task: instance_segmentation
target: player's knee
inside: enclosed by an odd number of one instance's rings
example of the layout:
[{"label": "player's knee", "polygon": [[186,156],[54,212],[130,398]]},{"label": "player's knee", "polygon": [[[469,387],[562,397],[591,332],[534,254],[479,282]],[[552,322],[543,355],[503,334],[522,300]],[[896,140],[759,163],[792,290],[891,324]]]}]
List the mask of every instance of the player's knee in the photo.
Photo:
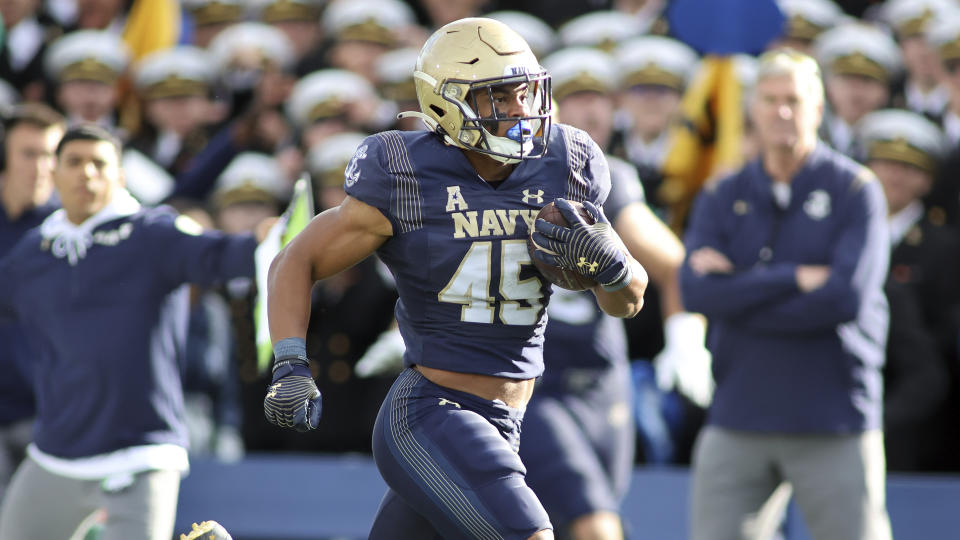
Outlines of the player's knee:
[{"label": "player's knee", "polygon": [[570,523],[569,530],[570,536],[572,540],[623,540],[623,533],[620,518],[616,513],[610,512],[596,512],[579,517]]},{"label": "player's knee", "polygon": [[527,540],[554,540],[553,531],[549,529],[545,529],[537,532],[530,536]]}]

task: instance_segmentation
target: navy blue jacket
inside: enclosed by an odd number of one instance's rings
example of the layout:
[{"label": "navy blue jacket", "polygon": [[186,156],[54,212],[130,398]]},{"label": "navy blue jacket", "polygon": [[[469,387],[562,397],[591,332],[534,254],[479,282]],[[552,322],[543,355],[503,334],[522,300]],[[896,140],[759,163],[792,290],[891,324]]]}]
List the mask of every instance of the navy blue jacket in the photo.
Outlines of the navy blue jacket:
[{"label": "navy blue jacket", "polygon": [[[736,267],[732,275],[696,275],[686,261],[680,273],[684,306],[709,318],[708,346],[713,354],[713,369],[717,387],[707,423],[731,429],[759,432],[802,433],[849,433],[882,427],[882,386],[881,375],[889,316],[883,285],[889,262],[889,240],[886,225],[886,204],[881,187],[871,172],[820,142],[792,181],[789,205],[782,210],[774,200],[771,180],[759,160],[704,190],[697,199],[685,237],[688,255],[707,245],[726,255]],[[798,265],[829,265],[832,274],[822,287],[806,294],[799,290],[794,276]]]},{"label": "navy blue jacket", "polygon": [[[12,321],[1,321],[0,326],[0,401],[0,427],[32,417],[35,411],[34,402],[29,380],[28,359],[30,355],[29,340],[26,327]],[[40,225],[46,217],[59,207],[59,203],[54,196],[47,204],[26,211],[15,221],[10,221],[5,209],[0,204],[0,259],[2,259],[30,229]]]},{"label": "navy blue jacket", "polygon": [[86,457],[142,444],[169,443],[187,446],[180,376],[188,318],[188,282],[209,285],[236,277],[253,275],[255,240],[249,236],[228,236],[213,232],[201,234],[182,225],[168,209],[144,209],[131,216],[103,223],[93,230],[93,244],[75,266],[53,255],[37,228],[30,231],[0,264],[0,315],[13,315],[37,334],[34,387],[37,405],[36,444],[41,451],[62,458]]}]

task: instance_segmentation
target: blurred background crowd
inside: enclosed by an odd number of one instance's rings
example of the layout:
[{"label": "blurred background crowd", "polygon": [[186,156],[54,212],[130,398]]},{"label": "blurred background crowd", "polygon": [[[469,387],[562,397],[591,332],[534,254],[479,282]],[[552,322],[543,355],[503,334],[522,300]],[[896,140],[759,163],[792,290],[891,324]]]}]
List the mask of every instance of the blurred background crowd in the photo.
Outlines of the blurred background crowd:
[{"label": "blurred background crowd", "polygon": [[[294,181],[306,171],[312,179],[317,212],[339,204],[345,168],[363,136],[383,129],[423,129],[418,119],[396,120],[398,111],[417,109],[412,74],[420,46],[435,28],[462,17],[483,15],[501,19],[521,34],[553,76],[553,92],[566,120],[589,132],[607,152],[636,166],[651,208],[681,236],[691,200],[706,182],[754,157],[750,122],[741,109],[755,74],[752,55],[740,53],[721,66],[672,32],[668,0],[181,0],[2,0],[0,6],[4,30],[0,61],[0,108],[13,117],[32,107],[50,107],[69,124],[92,121],[115,132],[126,144],[123,161],[129,191],[145,205],[170,204],[205,227],[240,233],[285,209]],[[784,25],[768,47],[786,45],[814,56],[823,71],[828,103],[821,139],[871,168],[882,182],[890,210],[892,258],[887,289],[894,303],[885,379],[885,432],[890,471],[960,471],[960,222],[960,0],[778,0]],[[235,461],[248,451],[369,452],[371,426],[394,374],[361,377],[354,367],[391,325],[396,294],[388,272],[372,258],[343,273],[316,285],[307,346],[324,400],[324,418],[318,430],[305,434],[274,427],[263,420],[262,400],[269,377],[258,368],[254,326],[255,282],[239,278],[216,290],[194,290],[185,378],[193,452]],[[703,418],[702,403],[657,387],[650,363],[665,345],[658,296],[653,288],[640,316],[626,322],[637,390],[638,463],[688,463],[690,446]],[[8,377],[0,390],[0,423],[5,430],[29,422],[33,412],[30,394]],[[9,192],[13,177],[42,177],[36,166],[29,170],[8,143],[4,157],[2,230],[25,210]],[[708,90],[727,83],[735,96]]]}]

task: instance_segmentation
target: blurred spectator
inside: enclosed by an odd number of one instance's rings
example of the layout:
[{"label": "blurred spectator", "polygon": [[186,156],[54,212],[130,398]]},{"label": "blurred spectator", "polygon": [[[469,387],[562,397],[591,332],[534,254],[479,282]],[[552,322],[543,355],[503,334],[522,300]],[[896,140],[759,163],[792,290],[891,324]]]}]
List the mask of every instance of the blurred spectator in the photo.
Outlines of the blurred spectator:
[{"label": "blurred spectator", "polygon": [[[376,62],[377,90],[381,96],[394,104],[397,113],[419,110],[414,80],[412,76],[419,53],[418,49],[408,47],[389,52],[381,56]],[[408,130],[417,130],[426,129],[419,119],[410,116],[394,120],[395,129]]]},{"label": "blurred spectator", "polygon": [[960,177],[957,173],[960,168],[960,14],[955,12],[932,24],[928,37],[938,54],[946,73],[945,81],[950,93],[948,109],[943,118],[942,126],[946,134],[950,152],[939,172],[938,178],[926,200],[928,216],[933,223],[940,224],[951,223],[958,226],[957,230],[960,235]]},{"label": "blurred spectator", "polygon": [[[314,374],[324,384],[324,420],[317,429],[308,433],[299,433],[274,427],[262,422],[262,409],[250,410],[251,421],[257,424],[247,428],[248,441],[258,449],[297,451],[348,452],[370,453],[370,434],[381,402],[392,382],[392,375],[362,379],[353,371],[360,357],[393,320],[393,309],[397,296],[392,277],[376,257],[370,257],[347,270],[316,284],[312,292],[311,315],[306,340],[307,351]],[[307,164],[314,181],[319,211],[337,207],[345,196],[343,185],[345,171],[366,135],[354,132],[341,132],[327,137],[311,146]],[[251,403],[257,403],[252,394],[257,390],[262,399],[262,386],[255,388],[251,385]]]},{"label": "blurred spectator", "polygon": [[208,49],[214,60],[213,66],[228,92],[231,105],[230,116],[237,117],[252,107],[255,94],[259,101],[258,105],[268,109],[278,107],[286,100],[295,81],[293,70],[296,59],[295,48],[285,33],[267,24],[251,22],[233,24],[221,32],[211,42]]},{"label": "blurred spectator", "polygon": [[104,30],[119,36],[122,30],[123,19],[128,3],[123,0],[76,0],[76,6],[75,25],[67,31],[84,30]]},{"label": "blurred spectator", "polygon": [[845,18],[842,9],[832,0],[778,0],[778,5],[786,18],[786,27],[780,39],[771,44],[770,48],[776,48],[789,47],[804,53],[812,55],[812,42],[823,32],[838,24]]},{"label": "blurred spectator", "polygon": [[0,3],[0,12],[5,32],[0,51],[0,78],[11,85],[28,101],[39,101],[47,98],[43,66],[43,59],[46,49],[52,41],[61,35],[62,31],[52,19],[44,13],[41,7],[41,0],[8,0]]},{"label": "blurred spectator", "polygon": [[116,110],[118,102],[117,79],[126,72],[129,60],[129,50],[117,34],[98,30],[81,30],[66,34],[52,43],[45,54],[46,73],[55,86],[54,96],[57,105],[67,117],[69,125],[85,122],[95,123],[122,136],[117,127]]},{"label": "blurred spectator", "polygon": [[[192,297],[185,380],[185,402],[187,425],[197,454],[215,454],[220,459],[231,460],[239,458],[245,449],[241,437],[244,415],[239,370],[255,370],[252,300],[256,293],[253,280],[243,276],[229,281],[219,291],[194,287]],[[238,154],[218,178],[212,197],[212,220],[193,209],[188,215],[200,217],[206,228],[216,228],[230,234],[254,233],[270,217],[278,215],[290,192],[290,187],[276,161],[268,155],[249,152]],[[240,362],[253,362],[253,366],[241,366]]]},{"label": "blurred spectator", "polygon": [[[681,302],[674,266],[670,265],[671,257],[683,252],[678,241],[651,212],[646,203],[623,215],[635,227],[646,231],[644,239],[633,244],[635,254],[647,270],[655,286],[648,288],[645,294],[645,309],[634,318],[624,321],[628,334],[631,357],[648,360],[657,359],[660,387],[666,392],[675,389],[702,408],[709,400],[709,356],[702,346],[703,337],[697,339],[697,328],[703,333],[703,321],[685,313]],[[597,49],[575,47],[560,50],[544,59],[543,64],[551,73],[558,120],[584,130],[602,147],[608,146],[613,136],[614,100],[619,87],[618,65],[611,56]],[[636,168],[624,161],[608,155],[612,175],[636,177]],[[685,452],[683,448],[670,456],[645,454],[645,460],[682,458]],[[656,437],[650,427],[641,423],[641,438]],[[698,411],[691,411],[691,425],[696,429]],[[676,447],[686,447],[685,441],[677,441]],[[658,415],[660,411],[645,411],[647,415]],[[646,244],[647,240],[660,247],[655,249]],[[664,333],[664,320],[669,321]],[[671,447],[675,441],[666,441]]]},{"label": "blurred spectator", "polygon": [[192,44],[205,49],[218,34],[231,25],[244,19],[246,2],[242,0],[183,0],[182,4],[185,11],[191,19],[193,24]]},{"label": "blurred spectator", "polygon": [[393,104],[381,101],[377,95],[372,84],[358,74],[343,69],[325,69],[313,73],[300,79],[294,87],[286,104],[287,116],[297,131],[301,149],[305,152],[331,135],[346,131],[372,131],[393,121],[396,111]]},{"label": "blurred spectator", "polygon": [[[923,200],[932,187],[937,170],[946,149],[944,137],[939,128],[918,114],[901,110],[883,110],[866,115],[857,129],[863,143],[866,162],[880,180],[888,201],[891,244],[890,286],[903,288],[901,295],[911,295],[902,303],[914,303],[915,307],[905,309],[919,319],[912,324],[920,326],[910,335],[929,334],[930,347],[920,343],[913,347],[892,351],[888,358],[896,363],[893,353],[908,354],[910,360],[918,372],[932,371],[940,377],[925,390],[914,388],[912,397],[899,396],[899,408],[887,409],[898,422],[888,437],[899,452],[900,461],[894,462],[899,468],[942,468],[957,461],[955,409],[943,407],[942,400],[949,389],[954,408],[957,402],[960,365],[957,361],[957,338],[960,334],[960,242],[953,229],[931,221],[924,209]],[[891,302],[892,321],[902,319],[895,310]]]},{"label": "blurred spectator", "polygon": [[[55,150],[64,129],[64,119],[49,107],[35,103],[28,103],[16,107],[4,116],[3,127],[4,138],[3,171],[0,177],[0,258],[6,255],[29,229],[37,226],[60,205],[53,191],[52,169]],[[30,330],[19,323],[3,322],[0,326],[0,365],[4,375],[0,380],[0,502],[13,472],[25,454],[26,446],[32,439],[35,408],[30,378],[32,355],[29,338]]]},{"label": "blurred spectator", "polygon": [[320,22],[325,0],[255,0],[253,4],[259,21],[270,25],[283,31],[289,39],[293,47],[298,63],[312,51],[318,48],[323,41],[324,36]]},{"label": "blurred spectator", "polygon": [[670,148],[670,126],[677,118],[683,93],[696,70],[698,57],[695,51],[681,42],[671,38],[656,36],[642,36],[623,42],[614,50],[620,81],[619,106],[623,114],[620,120],[623,137],[611,151],[636,166],[648,197],[648,204],[661,215],[665,212],[668,202],[658,191],[663,180],[662,166]]},{"label": "blurred spectator", "polygon": [[621,42],[646,32],[648,28],[643,25],[643,21],[626,16],[622,13],[610,10],[592,12],[577,17],[563,24],[558,30],[559,39],[564,47],[580,46],[595,47],[609,52],[616,48]]},{"label": "blurred spectator", "polygon": [[[191,286],[189,321],[187,332],[183,376],[185,423],[190,443],[189,450],[191,455],[204,456],[211,455],[222,461],[234,462],[243,457],[244,447],[242,436],[242,407],[239,382],[234,354],[235,342],[229,305],[221,295],[209,288]],[[207,230],[215,229],[211,216],[199,207],[184,209],[181,214],[191,218]]]},{"label": "blurred spectator", "polygon": [[16,88],[10,85],[6,80],[0,79],[0,114],[5,114],[11,111],[14,107],[14,106],[22,101],[32,101],[30,100],[23,100]]},{"label": "blurred spectator", "polygon": [[205,50],[191,46],[179,46],[174,48],[153,53],[145,57],[136,64],[133,70],[135,86],[141,102],[143,117],[141,128],[127,145],[127,152],[136,150],[160,166],[173,177],[185,171],[192,158],[205,147],[210,137],[209,128],[223,120],[224,111],[211,102],[212,87],[216,74],[210,70],[212,59]]},{"label": "blurred spectator", "polygon": [[812,58],[788,49],[768,52],[761,59],[750,109],[760,142],[761,158],[700,192],[684,239],[688,255],[680,275],[685,306],[707,315],[716,389],[706,425],[698,437],[693,458],[691,505],[691,539],[740,538],[745,525],[782,482],[790,482],[813,538],[888,540],[891,536],[885,505],[885,473],[882,422],[882,375],[889,314],[883,291],[890,255],[885,203],[881,187],[871,172],[818,141],[817,129],[823,114],[824,95],[818,67]]},{"label": "blurred spectator", "polygon": [[823,69],[828,109],[820,130],[821,138],[842,153],[851,156],[854,152],[854,126],[867,113],[885,107],[890,99],[890,86],[899,74],[901,63],[900,54],[896,43],[891,36],[879,28],[857,23],[850,23],[836,26],[818,36],[814,43],[815,56]]},{"label": "blurred spectator", "polygon": [[372,84],[376,81],[375,64],[380,56],[397,47],[422,45],[426,38],[417,32],[413,13],[408,6],[399,0],[333,0],[325,9],[322,21],[323,28],[331,43],[327,51],[327,58],[330,66],[351,71],[364,77]]},{"label": "blurred spectator", "polygon": [[496,11],[482,15],[485,17],[494,19],[504,23],[518,33],[526,41],[537,58],[544,58],[558,46],[559,39],[554,30],[541,19],[530,14],[518,11]]},{"label": "blurred spectator", "polygon": [[925,115],[932,121],[939,124],[947,108],[950,96],[949,86],[944,83],[944,70],[936,49],[929,42],[926,35],[934,21],[940,20],[952,13],[960,12],[960,6],[952,0],[887,0],[882,7],[888,24],[894,31],[902,54],[906,77],[894,92],[891,102],[893,106],[906,109]]},{"label": "blurred spectator", "polygon": [[289,199],[292,187],[276,160],[268,155],[251,152],[245,152],[235,157],[218,179],[213,194],[214,218],[217,228],[229,234],[248,233],[254,231],[259,223],[269,217],[279,215],[282,205]]},{"label": "blurred spectator", "polygon": [[430,29],[435,29],[461,18],[481,16],[485,8],[491,0],[417,0],[417,4],[425,13],[426,20],[421,21]]},{"label": "blurred spectator", "polygon": [[[545,335],[544,358],[548,367],[526,409],[520,455],[527,467],[527,481],[546,509],[559,537],[616,539],[625,536],[619,515],[619,505],[628,487],[634,458],[635,426],[631,412],[634,399],[625,330],[621,321],[602,314],[590,292],[573,292],[555,288],[547,311],[550,318]],[[645,206],[642,186],[632,164],[609,156],[611,191],[603,209],[626,246],[662,291],[662,296],[680,302],[676,273],[683,259],[683,248],[678,238]],[[564,48],[542,61],[553,79],[557,121],[586,130],[601,145],[608,142],[613,129],[613,97],[617,89],[616,63],[611,56],[595,48]],[[672,348],[677,355],[661,364],[672,390],[678,369],[700,370],[702,380],[709,380],[709,363],[693,365],[699,359]],[[699,347],[700,359],[710,358],[703,347],[704,321],[693,318],[694,332],[673,332],[671,345],[693,352]],[[685,325],[681,306],[668,313],[676,330]]]},{"label": "blurred spectator", "polygon": [[315,200],[320,210],[337,207],[345,195],[343,187],[345,170],[360,145],[367,134],[356,132],[343,132],[331,136],[311,147],[306,161],[307,169],[312,176],[315,193]]},{"label": "blurred spectator", "polygon": [[[611,10],[611,0],[583,0],[576,2],[557,2],[549,0],[512,0],[508,2],[501,0],[496,3],[505,8],[529,13],[543,20],[552,27],[558,28],[570,21],[589,13],[600,10]],[[646,3],[645,0],[630,0],[634,3]],[[661,0],[649,0],[650,3],[660,3]],[[443,0],[427,0],[431,2],[440,2]],[[574,44],[565,43],[566,47]]]}]

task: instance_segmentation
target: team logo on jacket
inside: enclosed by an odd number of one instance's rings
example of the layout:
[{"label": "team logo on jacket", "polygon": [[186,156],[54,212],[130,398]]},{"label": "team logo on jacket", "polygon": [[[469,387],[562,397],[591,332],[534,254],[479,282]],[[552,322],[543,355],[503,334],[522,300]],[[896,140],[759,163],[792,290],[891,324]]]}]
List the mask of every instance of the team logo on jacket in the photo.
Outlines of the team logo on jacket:
[{"label": "team logo on jacket", "polygon": [[828,216],[831,212],[831,200],[830,196],[826,191],[817,189],[810,193],[803,206],[804,210],[809,217],[814,220],[820,220]]},{"label": "team logo on jacket", "polygon": [[345,184],[347,188],[355,184],[359,180],[360,172],[358,161],[367,157],[367,145],[361,145],[358,149],[345,170]]}]

